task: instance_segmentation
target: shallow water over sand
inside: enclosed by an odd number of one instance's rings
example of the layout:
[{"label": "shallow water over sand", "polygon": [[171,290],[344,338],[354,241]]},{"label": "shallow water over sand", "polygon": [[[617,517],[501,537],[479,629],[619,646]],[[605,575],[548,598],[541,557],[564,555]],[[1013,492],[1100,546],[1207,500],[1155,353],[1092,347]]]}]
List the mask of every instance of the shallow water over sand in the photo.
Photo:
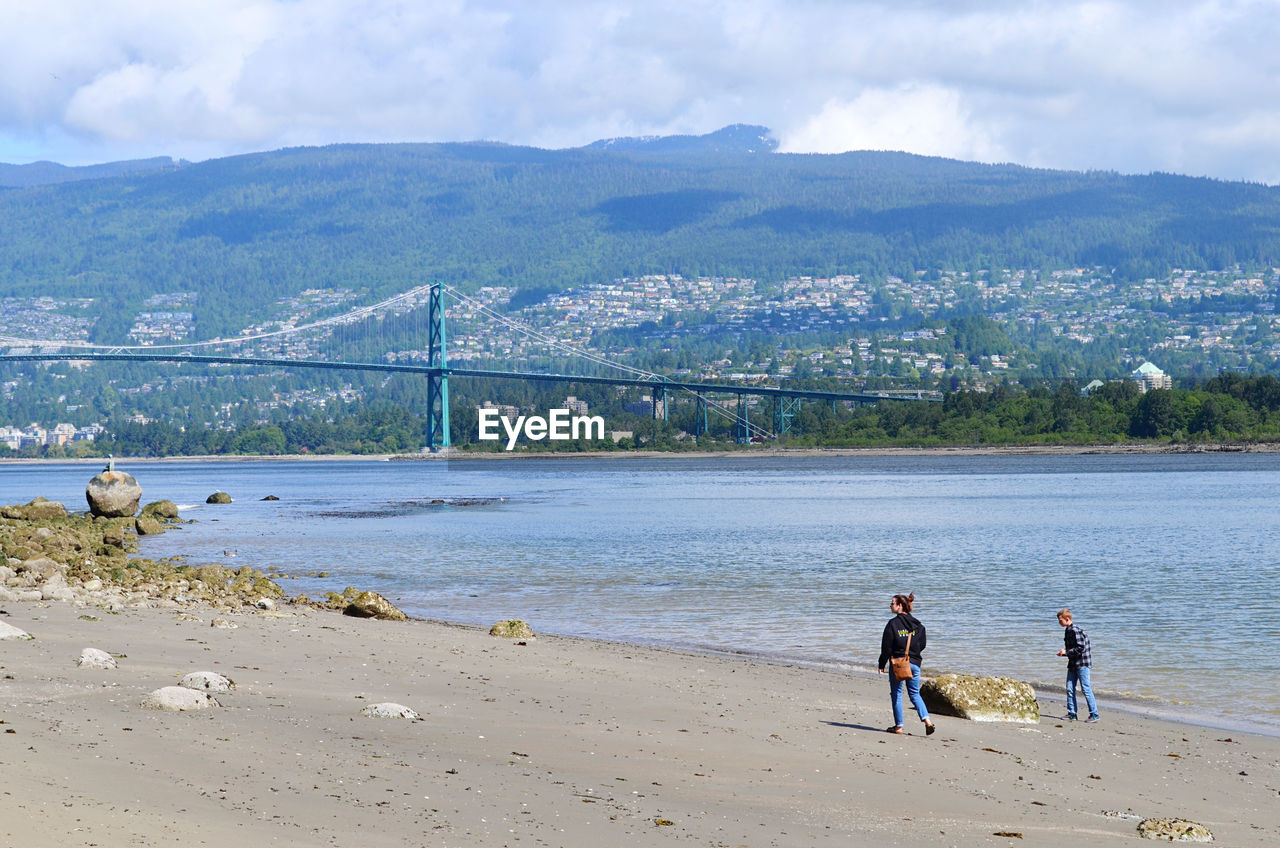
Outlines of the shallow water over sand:
[{"label": "shallow water over sand", "polygon": [[[146,556],[186,554],[193,563],[217,562],[333,576],[283,581],[287,591],[318,595],[350,585],[378,590],[413,615],[485,625],[508,616],[526,618],[535,630],[656,644],[749,652],[815,663],[869,667],[875,660],[890,593],[913,591],[928,634],[925,669],[1007,674],[1037,682],[1055,704],[1061,701],[1061,632],[1053,613],[1067,605],[1094,641],[1094,689],[1153,711],[1280,732],[1280,520],[1280,455],[1195,456],[840,457],[376,462],[367,461],[117,463],[140,480],[146,501],[169,497],[198,523],[143,542]],[[95,465],[0,465],[0,503],[47,496],[78,510]],[[205,497],[218,488],[233,495],[233,505],[204,506]]]}]

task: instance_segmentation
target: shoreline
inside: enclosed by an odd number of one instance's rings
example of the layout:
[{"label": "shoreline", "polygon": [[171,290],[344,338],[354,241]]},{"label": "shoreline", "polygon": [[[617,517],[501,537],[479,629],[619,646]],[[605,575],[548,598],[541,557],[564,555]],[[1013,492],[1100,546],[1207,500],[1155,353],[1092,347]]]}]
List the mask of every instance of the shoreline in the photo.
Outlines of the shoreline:
[{"label": "shoreline", "polygon": [[[540,636],[524,645],[490,636],[480,628],[418,619],[400,623],[348,618],[330,611],[282,606],[277,612],[127,609],[115,615],[68,603],[6,603],[4,619],[36,636],[35,641],[0,641],[2,744],[10,771],[24,776],[0,793],[0,830],[11,844],[118,847],[165,842],[180,826],[184,844],[369,845],[666,845],[674,837],[702,845],[1008,845],[1014,832],[1032,844],[1115,845],[1147,817],[1186,818],[1208,826],[1223,845],[1264,846],[1280,841],[1280,740],[1107,710],[1099,724],[1067,723],[1042,693],[1040,724],[975,723],[938,715],[939,733],[926,739],[909,711],[905,737],[882,732],[891,721],[885,681],[860,674],[570,637]],[[218,671],[237,683],[216,708],[193,714],[142,710],[145,693],[202,669]],[[123,655],[114,671],[79,669],[73,660],[88,645]],[[387,700],[421,713],[422,721],[364,718],[360,708]],[[239,625],[232,630],[209,627],[215,614]]]},{"label": "shoreline", "polygon": [[[120,464],[158,464],[192,462],[213,463],[236,462],[308,462],[331,461],[371,462],[394,461],[483,461],[523,459],[699,459],[817,457],[930,457],[953,456],[980,457],[1023,456],[1151,455],[1254,454],[1280,454],[1280,443],[1218,443],[1174,444],[1133,443],[1129,444],[1066,445],[1034,445],[895,447],[754,447],[719,450],[659,451],[655,450],[605,451],[530,451],[468,452],[454,450],[438,453],[356,454],[206,455],[157,457],[117,457]],[[48,464],[101,465],[105,460],[100,457],[34,458],[0,457],[0,465],[39,465]]]},{"label": "shoreline", "polygon": [[[870,680],[881,680],[873,664],[808,657],[658,640],[630,641],[567,633],[547,632],[547,636],[560,640],[569,640],[621,649],[634,648],[689,656],[741,661],[785,668],[803,669]],[[1273,727],[1255,727],[1217,715],[1200,711],[1188,705],[1148,696],[1128,695],[1095,688],[1099,707],[1137,717],[1206,730],[1241,733],[1280,740],[1280,723]],[[937,668],[926,664],[922,669],[922,680],[944,674],[954,674],[983,677],[998,676],[1012,677],[1033,687],[1041,704],[1056,710],[1065,700],[1065,665],[1061,681],[1045,681],[1007,674],[994,675],[960,667]],[[483,631],[483,626],[466,622],[410,616],[411,620],[446,627]]]}]

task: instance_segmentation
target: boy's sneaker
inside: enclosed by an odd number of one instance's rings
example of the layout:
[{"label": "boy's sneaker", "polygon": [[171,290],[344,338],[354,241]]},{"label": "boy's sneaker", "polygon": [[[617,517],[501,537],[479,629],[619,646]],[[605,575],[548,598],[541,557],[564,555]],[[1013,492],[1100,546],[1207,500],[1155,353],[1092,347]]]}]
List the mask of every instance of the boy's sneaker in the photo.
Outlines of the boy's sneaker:
[{"label": "boy's sneaker", "polygon": [[1076,721],[1077,719],[1077,715],[1075,714],[1069,714],[1066,716],[1066,720],[1071,721]]},{"label": "boy's sneaker", "polygon": [[1086,723],[1091,723],[1099,721],[1100,716],[1096,714],[1092,714],[1086,719]]}]

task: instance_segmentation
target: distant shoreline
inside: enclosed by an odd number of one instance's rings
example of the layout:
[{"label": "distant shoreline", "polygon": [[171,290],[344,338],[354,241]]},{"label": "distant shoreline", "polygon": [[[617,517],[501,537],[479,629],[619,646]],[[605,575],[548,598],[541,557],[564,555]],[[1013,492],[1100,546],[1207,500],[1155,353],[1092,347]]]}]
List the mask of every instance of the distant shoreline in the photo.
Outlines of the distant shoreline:
[{"label": "distant shoreline", "polygon": [[[975,457],[1057,455],[1167,455],[1237,453],[1280,454],[1280,443],[1227,443],[1171,444],[1129,443],[1124,444],[1068,445],[981,445],[914,447],[766,447],[729,450],[658,451],[654,450],[563,452],[526,451],[474,452],[453,450],[444,453],[368,454],[203,455],[159,457],[115,457],[118,463],[141,464],[195,462],[256,462],[275,461],[298,462],[339,461],[448,461],[534,459],[606,459],[800,457],[888,457],[971,456]],[[0,465],[74,464],[81,465],[103,465],[106,458],[8,458],[0,458]]]}]

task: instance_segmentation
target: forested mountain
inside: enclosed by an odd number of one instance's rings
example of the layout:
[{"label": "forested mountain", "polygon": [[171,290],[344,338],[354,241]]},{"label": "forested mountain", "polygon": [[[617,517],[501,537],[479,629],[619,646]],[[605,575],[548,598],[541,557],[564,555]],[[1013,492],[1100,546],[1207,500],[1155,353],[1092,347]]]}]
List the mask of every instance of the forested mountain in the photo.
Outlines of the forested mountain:
[{"label": "forested mountain", "polygon": [[175,168],[181,164],[168,157],[156,157],[147,159],[122,161],[84,166],[67,166],[48,161],[41,161],[23,165],[0,163],[0,187],[22,187],[115,177],[130,174],[146,173]]},{"label": "forested mountain", "polygon": [[[935,268],[1047,268],[1102,265],[1135,279],[1180,268],[1280,265],[1280,188],[1158,174],[1143,176],[1053,171],[878,152],[812,156],[746,151],[762,128],[729,128],[703,144],[626,143],[556,151],[484,143],[351,145],[280,150],[99,179],[0,190],[0,292],[5,296],[91,297],[104,313],[134,309],[152,294],[182,290],[201,294],[193,307],[196,338],[235,332],[258,318],[263,304],[312,287],[346,287],[375,297],[438,278],[466,290],[493,283],[541,291],[653,272],[747,276],[768,281],[792,274],[860,273],[869,278]],[[98,341],[121,341],[128,327],[99,319],[93,332]]]}]

